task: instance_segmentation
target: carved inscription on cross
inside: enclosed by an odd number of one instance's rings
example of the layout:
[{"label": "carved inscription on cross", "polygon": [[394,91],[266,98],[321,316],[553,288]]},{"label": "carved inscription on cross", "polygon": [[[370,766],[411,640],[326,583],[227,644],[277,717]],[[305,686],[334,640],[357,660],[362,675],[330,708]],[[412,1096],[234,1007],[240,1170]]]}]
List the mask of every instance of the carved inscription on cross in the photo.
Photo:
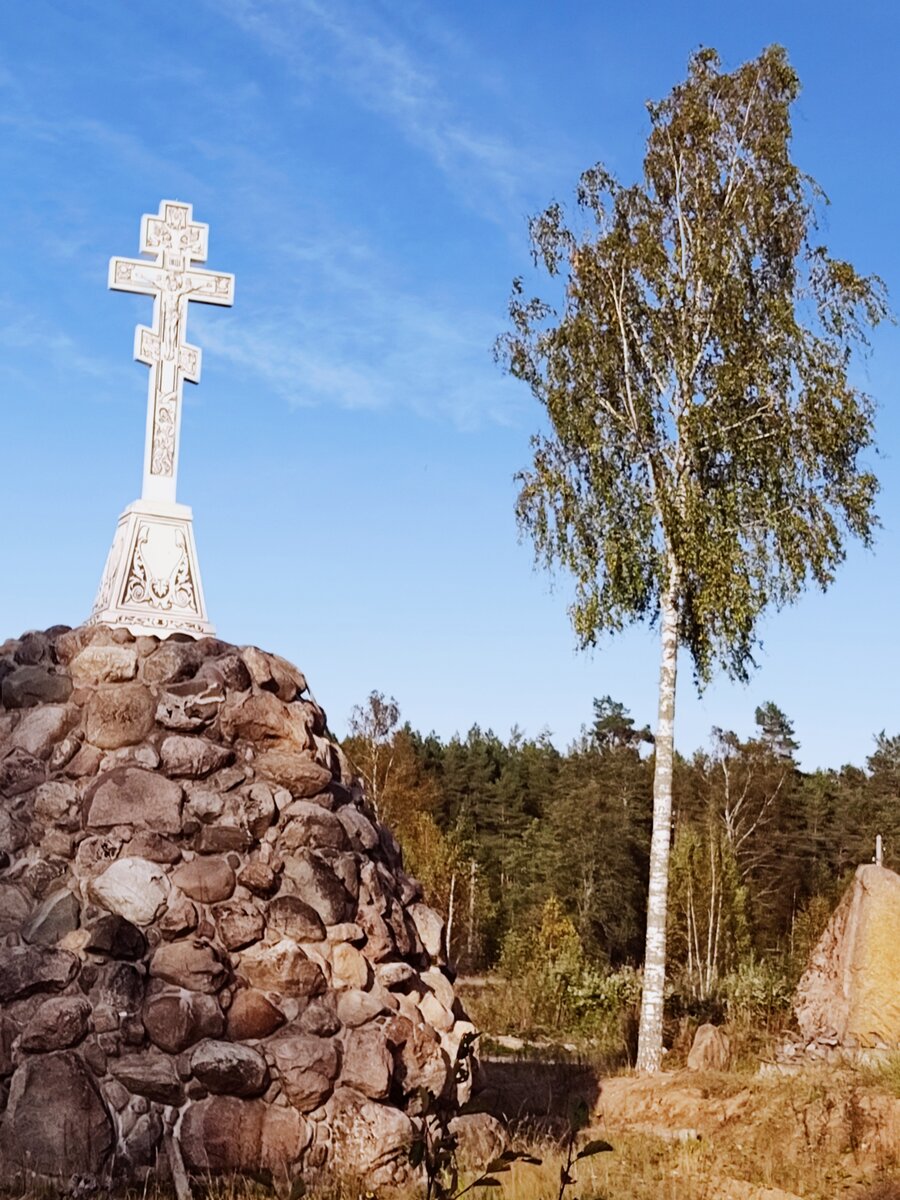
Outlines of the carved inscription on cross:
[{"label": "carved inscription on cross", "polygon": [[136,327],[134,357],[150,368],[143,492],[143,500],[175,503],[183,381],[199,382],[201,365],[201,350],[185,341],[189,301],[230,306],[234,296],[234,275],[208,271],[193,265],[207,260],[208,225],[192,221],[192,205],[162,200],[158,215],[147,214],[142,217],[140,251],[151,258],[137,259],[115,257],[110,260],[109,285],[112,289],[154,296],[153,327]]}]

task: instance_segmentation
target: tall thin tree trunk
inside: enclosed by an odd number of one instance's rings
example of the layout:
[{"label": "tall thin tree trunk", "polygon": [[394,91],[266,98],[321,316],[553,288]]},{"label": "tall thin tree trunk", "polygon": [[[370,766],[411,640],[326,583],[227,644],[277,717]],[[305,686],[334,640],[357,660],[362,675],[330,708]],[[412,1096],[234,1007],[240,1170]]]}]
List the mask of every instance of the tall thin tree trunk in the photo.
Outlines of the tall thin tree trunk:
[{"label": "tall thin tree trunk", "polygon": [[455,896],[457,873],[455,868],[451,874],[448,903],[448,911],[446,931],[446,949],[448,958],[453,962],[452,942],[452,938],[454,927],[455,905]]},{"label": "tall thin tree trunk", "polygon": [[666,966],[666,931],[674,756],[674,723],[678,641],[675,580],[670,576],[669,585],[661,600],[661,649],[658,712],[655,752],[653,823],[651,844],[645,957],[637,1062],[637,1070],[654,1073],[660,1069],[663,1049],[663,1013]]},{"label": "tall thin tree trunk", "polygon": [[704,998],[709,995],[714,971],[714,935],[716,931],[716,914],[719,901],[719,894],[716,867],[716,858],[714,840],[710,831],[709,838],[710,868],[710,890],[707,927],[706,976],[704,987]]},{"label": "tall thin tree trunk", "polygon": [[469,901],[467,943],[467,967],[468,971],[473,971],[475,923],[475,896],[477,867],[476,862],[473,857],[470,864]]}]

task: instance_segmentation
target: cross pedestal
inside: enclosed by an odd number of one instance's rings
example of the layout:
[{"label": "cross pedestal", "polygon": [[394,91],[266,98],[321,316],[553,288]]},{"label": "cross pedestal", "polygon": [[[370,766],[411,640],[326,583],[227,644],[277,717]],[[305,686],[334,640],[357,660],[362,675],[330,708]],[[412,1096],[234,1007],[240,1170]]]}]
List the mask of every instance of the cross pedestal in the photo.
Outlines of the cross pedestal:
[{"label": "cross pedestal", "polygon": [[125,627],[136,634],[211,636],[214,632],[206,611],[193,534],[191,509],[176,502],[183,381],[199,382],[202,351],[185,340],[189,301],[230,306],[234,292],[234,275],[211,272],[193,265],[206,259],[209,226],[193,222],[191,205],[163,200],[158,215],[144,215],[141,227],[141,251],[150,258],[110,260],[109,287],[154,296],[153,325],[136,328],[134,356],[150,368],[142,498],[129,506],[121,516],[89,622]]},{"label": "cross pedestal", "polygon": [[101,583],[88,624],[123,626],[136,635],[151,634],[164,638],[174,633],[186,633],[198,638],[214,635],[215,630],[208,617],[200,576],[192,525],[192,509],[186,505],[138,500],[127,507],[120,517]]}]

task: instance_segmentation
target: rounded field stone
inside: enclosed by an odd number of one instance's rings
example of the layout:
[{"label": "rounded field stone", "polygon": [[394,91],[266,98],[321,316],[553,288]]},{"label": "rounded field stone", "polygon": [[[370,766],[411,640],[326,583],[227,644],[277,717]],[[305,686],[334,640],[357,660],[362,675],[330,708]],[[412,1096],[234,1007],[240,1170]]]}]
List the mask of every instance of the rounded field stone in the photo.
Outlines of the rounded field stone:
[{"label": "rounded field stone", "polygon": [[226,971],[212,947],[197,939],[159,945],[150,962],[150,975],[194,992],[213,994],[225,984]]},{"label": "rounded field stone", "polygon": [[63,996],[49,999],[43,1002],[31,1018],[22,1033],[20,1043],[22,1049],[34,1052],[43,1052],[66,1049],[80,1042],[87,1032],[92,1009],[90,1002],[84,996]]},{"label": "rounded field stone", "polygon": [[171,1054],[178,1054],[203,1038],[214,1038],[220,1036],[224,1027],[224,1017],[214,996],[174,988],[146,997],[141,1013],[141,1018],[150,1040],[159,1048]]},{"label": "rounded field stone", "polygon": [[198,1045],[191,1055],[191,1067],[194,1075],[211,1093],[250,1097],[257,1096],[265,1090],[269,1081],[268,1067],[265,1058],[257,1051],[247,1046],[219,1040],[205,1040]]},{"label": "rounded field stone", "polygon": [[312,1127],[294,1108],[269,1106],[261,1100],[245,1100],[228,1096],[213,1096],[188,1106],[181,1127],[181,1144],[186,1166],[197,1173],[230,1174],[241,1171],[255,1176],[261,1170],[281,1176],[298,1160],[312,1139]]},{"label": "rounded field stone", "polygon": [[312,942],[325,940],[326,935],[325,924],[312,906],[297,896],[286,895],[277,897],[269,903],[267,911],[268,924],[275,931],[298,942]]},{"label": "rounded field stone", "polygon": [[88,740],[94,745],[102,749],[113,750],[140,742],[149,734],[154,724],[156,704],[150,691],[139,684],[122,684],[94,692],[86,709],[86,732]]},{"label": "rounded field stone", "polygon": [[235,1042],[267,1038],[285,1023],[285,1014],[261,991],[254,988],[245,988],[237,991],[228,1010],[227,1017],[227,1030],[229,1038]]},{"label": "rounded field stone", "polygon": [[101,1175],[109,1159],[114,1143],[113,1126],[93,1077],[77,1053],[66,1051],[26,1059],[13,1076],[5,1117],[0,1128],[0,1163],[5,1174],[19,1168],[47,1178],[70,1178],[76,1175]]},{"label": "rounded field stone", "polygon": [[226,900],[232,895],[235,885],[235,874],[225,857],[215,856],[198,856],[189,862],[181,864],[172,872],[171,882],[192,899],[202,903],[211,904]]},{"label": "rounded field stone", "polygon": [[180,834],[182,827],[182,812],[183,790],[180,785],[154,772],[137,767],[120,767],[112,770],[88,791],[88,827],[99,828],[133,824],[162,834]]}]

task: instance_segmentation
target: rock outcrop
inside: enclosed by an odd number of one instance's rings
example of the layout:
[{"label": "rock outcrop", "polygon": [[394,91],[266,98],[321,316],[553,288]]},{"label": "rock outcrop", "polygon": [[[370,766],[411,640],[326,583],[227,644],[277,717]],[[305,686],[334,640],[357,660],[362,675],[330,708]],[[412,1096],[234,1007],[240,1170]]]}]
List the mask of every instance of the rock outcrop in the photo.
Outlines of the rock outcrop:
[{"label": "rock outcrop", "polygon": [[468,1024],[453,992],[439,915],[424,904],[418,884],[403,872],[398,843],[375,819],[300,672],[279,657],[213,640],[160,640],[98,626],[30,633],[0,646],[0,1184],[28,1178],[135,1181],[166,1168],[165,1144],[195,1173],[242,1171],[291,1179],[334,1167],[362,1175],[375,1185],[401,1179],[421,1108],[421,1089],[455,1097],[453,1061]]},{"label": "rock outcrop", "polygon": [[900,876],[881,866],[869,864],[858,867],[853,883],[842,898],[811,956],[810,964],[799,983],[794,1005],[798,1023],[805,1042],[813,1047],[852,1049],[900,1048]]}]

